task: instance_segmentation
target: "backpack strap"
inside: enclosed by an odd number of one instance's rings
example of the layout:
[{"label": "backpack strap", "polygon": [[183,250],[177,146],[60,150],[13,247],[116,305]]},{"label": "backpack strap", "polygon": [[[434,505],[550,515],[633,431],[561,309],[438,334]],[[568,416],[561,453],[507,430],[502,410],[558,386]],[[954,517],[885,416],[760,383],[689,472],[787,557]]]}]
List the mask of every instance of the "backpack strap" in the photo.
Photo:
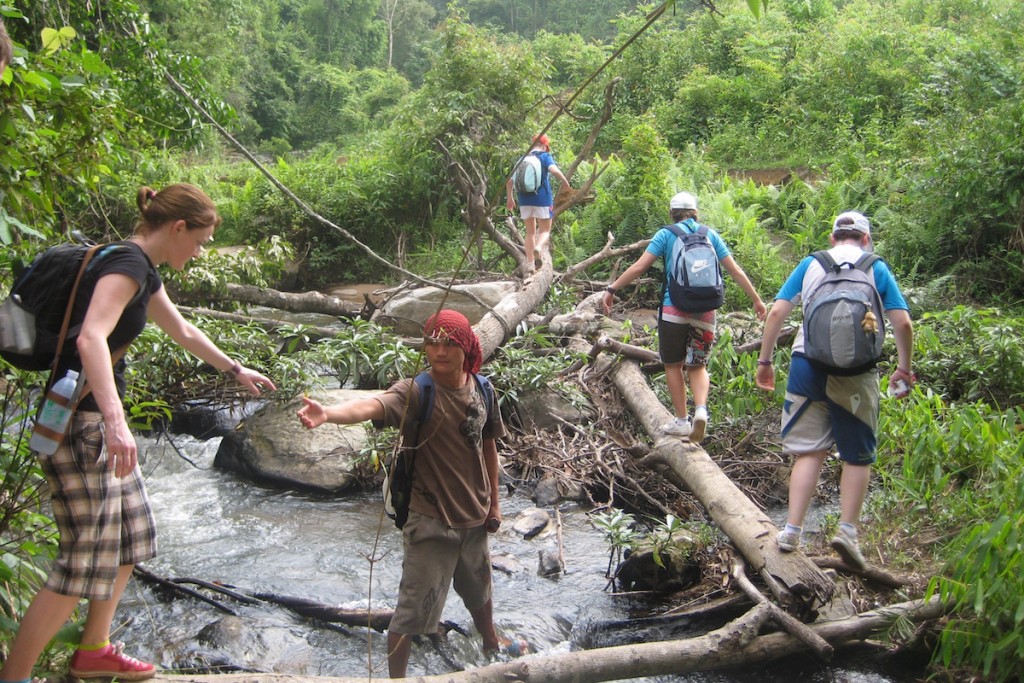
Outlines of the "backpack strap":
[{"label": "backpack strap", "polygon": [[668,229],[680,239],[684,238],[688,234],[680,226],[679,224],[665,225],[663,229]]},{"label": "backpack strap", "polygon": [[826,272],[833,271],[838,273],[841,268],[832,256],[827,250],[821,250],[812,253],[811,255],[821,266]]},{"label": "backpack strap", "polygon": [[[662,280],[659,298],[658,317],[659,325],[662,319],[662,314],[664,306],[664,300],[668,285],[667,281],[671,264],[666,260],[664,266],[665,270],[665,274]],[[670,231],[679,239],[684,239],[687,233],[677,224],[666,225],[661,229],[666,229]]]},{"label": "backpack strap", "polygon": [[421,425],[429,419],[432,413],[435,395],[435,388],[433,380],[428,371],[424,371],[415,376],[414,383],[419,390],[419,412],[417,417],[418,425]]},{"label": "backpack strap", "polygon": [[869,272],[877,261],[882,260],[880,256],[872,252],[864,252],[854,265],[854,268],[864,271],[865,273]]},{"label": "backpack strap", "polygon": [[487,417],[488,421],[490,420],[493,402],[494,402],[494,392],[493,387],[489,379],[480,374],[473,374],[478,386],[484,398]]},{"label": "backpack strap", "polygon": [[[79,286],[90,262],[98,251],[102,248],[99,244],[90,247],[84,256],[76,277],[70,292],[64,316],[58,337],[54,358],[51,364],[51,381],[52,379],[52,374],[56,371],[67,335]],[[47,388],[53,385],[48,382]]]},{"label": "backpack strap", "polygon": [[[414,382],[419,389],[419,413],[417,419],[420,426],[429,420],[432,414],[436,392],[433,380],[429,372],[425,371],[417,375]],[[487,415],[489,420],[494,398],[494,390],[490,380],[481,374],[475,373],[473,376],[484,399]]]}]

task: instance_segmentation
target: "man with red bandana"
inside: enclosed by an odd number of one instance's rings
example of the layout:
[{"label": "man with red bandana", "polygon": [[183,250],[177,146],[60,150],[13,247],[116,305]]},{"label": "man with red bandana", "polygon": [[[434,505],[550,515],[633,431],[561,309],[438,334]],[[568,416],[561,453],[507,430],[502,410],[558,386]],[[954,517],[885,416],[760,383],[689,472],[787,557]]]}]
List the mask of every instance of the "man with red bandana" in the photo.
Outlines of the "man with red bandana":
[{"label": "man with red bandana", "polygon": [[[489,408],[474,376],[483,362],[479,340],[464,315],[452,310],[443,310],[429,318],[424,328],[424,349],[435,388],[434,408],[426,421],[419,427],[409,517],[403,528],[404,560],[397,606],[387,632],[389,674],[393,678],[405,677],[410,654],[412,636],[436,633],[449,589],[452,584],[468,609],[481,636],[485,655],[502,649],[493,621],[491,565],[487,534],[495,532],[501,524],[496,439],[505,435],[496,399]],[[297,417],[310,430],[324,423],[349,424],[370,420],[378,427],[399,427],[419,413],[419,389],[411,379],[401,380],[379,396],[328,406],[306,397]]]}]

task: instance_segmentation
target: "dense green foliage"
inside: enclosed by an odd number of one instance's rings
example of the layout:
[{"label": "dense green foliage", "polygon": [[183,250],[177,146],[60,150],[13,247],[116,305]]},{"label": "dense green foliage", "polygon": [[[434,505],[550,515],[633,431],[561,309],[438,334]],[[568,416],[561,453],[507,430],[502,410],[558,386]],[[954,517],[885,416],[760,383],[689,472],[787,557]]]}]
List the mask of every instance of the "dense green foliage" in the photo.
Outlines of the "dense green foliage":
[{"label": "dense green foliage", "polygon": [[[776,0],[758,14],[746,0],[717,1],[715,11],[680,1],[633,42],[564,113],[556,107],[639,29],[653,7],[625,0],[550,1],[426,0],[113,0],[108,2],[0,0],[0,11],[16,44],[15,60],[0,83],[0,272],[7,278],[6,262],[75,227],[98,239],[127,235],[135,219],[135,188],[190,180],[214,196],[225,218],[217,243],[253,245],[260,259],[200,259],[183,279],[167,277],[174,291],[201,297],[231,280],[276,285],[283,259],[298,253],[303,261],[292,283],[300,288],[350,280],[388,281],[394,274],[331,227],[310,217],[218,136],[204,116],[169,83],[168,74],[305,203],[388,260],[425,274],[453,269],[474,226],[463,223],[464,199],[449,178],[454,161],[482,182],[496,222],[504,220],[503,179],[532,134],[549,124],[559,165],[567,169],[605,107],[605,86],[616,84],[613,111],[571,184],[604,167],[590,197],[555,222],[555,267],[576,263],[599,249],[612,231],[618,245],[646,238],[667,219],[667,198],[680,188],[697,191],[703,220],[719,230],[764,297],[772,296],[798,257],[826,244],[831,217],[847,208],[861,209],[874,220],[876,246],[905,284],[918,326],[917,370],[923,387],[906,410],[885,404],[881,492],[871,500],[879,519],[899,520],[911,534],[936,521],[965,531],[935,554],[950,560],[935,588],[964,607],[939,648],[942,664],[983,668],[1002,681],[1020,675],[1020,494],[1020,406],[1024,393],[1020,307],[1024,297],[1024,5],[1017,0]],[[295,395],[322,369],[353,385],[383,383],[412,371],[416,355],[366,326],[306,351],[307,331],[297,327],[283,341],[256,328],[203,323],[219,342],[281,380],[282,396]],[[52,552],[49,521],[33,516],[33,471],[17,429],[3,429],[0,456],[5,488],[22,481],[0,510],[1,578],[32,586],[34,560]],[[164,383],[188,391],[216,376],[150,329],[139,345],[147,362],[133,376],[133,419],[142,422],[166,415],[167,405],[149,400]],[[752,357],[735,355],[726,338],[713,359],[715,418],[737,420],[770,408],[772,399],[752,389]],[[506,395],[549,383],[570,357],[530,361],[529,339],[505,347],[493,370]],[[474,266],[512,270],[496,246],[486,241]],[[600,281],[633,259],[593,265],[582,277]],[[23,395],[4,404],[5,428],[30,401]],[[657,285],[642,285],[630,294],[639,304],[656,301]],[[729,286],[726,310],[748,310],[744,294]],[[573,293],[560,287],[546,305],[561,308]],[[775,168],[773,186],[744,180]]]}]

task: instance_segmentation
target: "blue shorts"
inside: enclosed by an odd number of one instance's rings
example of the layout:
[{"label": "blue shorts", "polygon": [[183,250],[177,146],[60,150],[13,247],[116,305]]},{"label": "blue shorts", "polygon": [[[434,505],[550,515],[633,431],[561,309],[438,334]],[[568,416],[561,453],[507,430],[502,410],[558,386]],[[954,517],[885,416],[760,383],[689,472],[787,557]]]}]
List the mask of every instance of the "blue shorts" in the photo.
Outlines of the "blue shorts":
[{"label": "blue shorts", "polygon": [[876,460],[877,430],[880,401],[879,377],[875,370],[849,377],[829,375],[814,368],[804,356],[794,354],[791,364],[782,416],[782,439],[784,452],[797,455],[830,450],[835,446],[842,461],[856,465],[870,465]]}]

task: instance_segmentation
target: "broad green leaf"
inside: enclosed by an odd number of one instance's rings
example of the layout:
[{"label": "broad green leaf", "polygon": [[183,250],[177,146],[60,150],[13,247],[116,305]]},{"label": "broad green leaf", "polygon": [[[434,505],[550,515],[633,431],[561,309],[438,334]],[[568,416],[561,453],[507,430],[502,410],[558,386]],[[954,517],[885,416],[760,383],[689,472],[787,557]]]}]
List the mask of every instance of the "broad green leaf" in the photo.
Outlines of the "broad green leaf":
[{"label": "broad green leaf", "polygon": [[42,46],[47,55],[52,55],[60,49],[61,45],[61,40],[59,32],[57,30],[50,28],[44,28],[41,32],[41,36]]}]

